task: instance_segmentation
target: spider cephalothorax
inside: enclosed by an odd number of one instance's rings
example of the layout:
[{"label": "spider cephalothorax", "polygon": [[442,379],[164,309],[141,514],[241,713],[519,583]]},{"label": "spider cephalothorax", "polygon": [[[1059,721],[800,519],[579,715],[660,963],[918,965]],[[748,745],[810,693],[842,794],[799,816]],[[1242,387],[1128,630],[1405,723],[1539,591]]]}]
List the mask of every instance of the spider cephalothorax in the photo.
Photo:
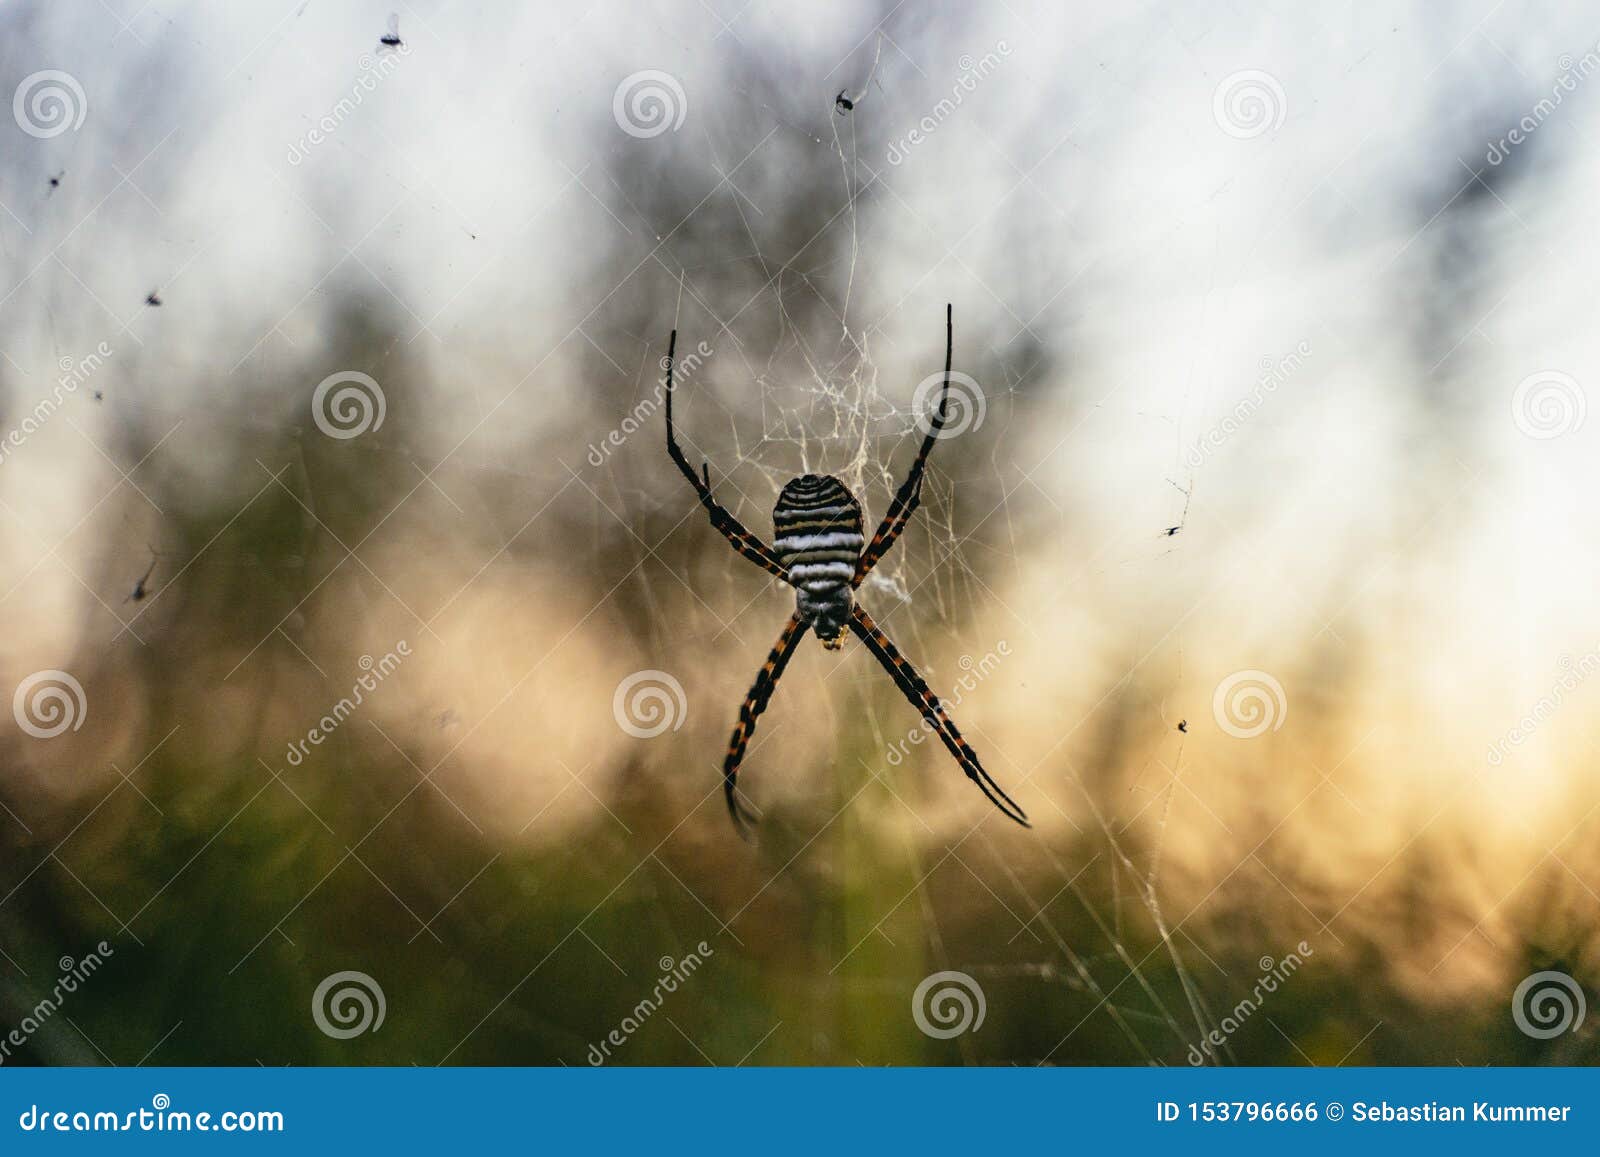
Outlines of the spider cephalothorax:
[{"label": "spider cephalothorax", "polygon": [[675,329],[668,347],[665,415],[668,455],[695,490],[712,523],[737,552],[796,588],[797,608],[768,657],[741,709],[724,762],[724,791],[730,813],[739,826],[752,819],[737,793],[737,773],[753,730],[795,648],[807,629],[813,629],[827,649],[840,649],[847,628],[862,640],[972,780],[1008,818],[1029,827],[1026,815],[988,775],[933,691],[853,597],[853,593],[899,537],[919,503],[926,460],[946,421],[953,343],[953,321],[947,306],[947,348],[943,387],[918,454],[871,541],[864,544],[861,506],[842,483],[834,477],[805,474],[785,485],[774,510],[775,542],[771,548],[750,533],[712,494],[707,463],[697,476],[675,440],[672,412]]},{"label": "spider cephalothorax", "polygon": [[776,537],[773,546],[796,591],[798,617],[814,631],[827,649],[841,649],[851,612],[853,582],[864,544],[861,505],[836,477],[807,474],[786,484],[772,513]]}]

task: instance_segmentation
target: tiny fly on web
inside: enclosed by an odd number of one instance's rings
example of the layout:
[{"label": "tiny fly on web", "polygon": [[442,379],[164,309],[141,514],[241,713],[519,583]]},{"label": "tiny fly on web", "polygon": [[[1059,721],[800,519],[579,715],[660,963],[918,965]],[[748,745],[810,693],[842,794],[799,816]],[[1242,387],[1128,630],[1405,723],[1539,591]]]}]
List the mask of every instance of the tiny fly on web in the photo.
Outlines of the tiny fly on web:
[{"label": "tiny fly on web", "polygon": [[150,563],[146,571],[137,581],[132,591],[123,602],[125,603],[129,601],[139,602],[146,598],[149,592],[147,586],[148,581],[153,573],[157,563],[157,559],[153,551]]},{"label": "tiny fly on web", "polygon": [[144,301],[146,305],[152,307],[160,307],[163,303],[158,290],[151,290]]},{"label": "tiny fly on web", "polygon": [[391,13],[388,18],[387,30],[379,41],[381,49],[395,50],[402,46],[403,42],[398,31],[399,18],[397,13]]}]

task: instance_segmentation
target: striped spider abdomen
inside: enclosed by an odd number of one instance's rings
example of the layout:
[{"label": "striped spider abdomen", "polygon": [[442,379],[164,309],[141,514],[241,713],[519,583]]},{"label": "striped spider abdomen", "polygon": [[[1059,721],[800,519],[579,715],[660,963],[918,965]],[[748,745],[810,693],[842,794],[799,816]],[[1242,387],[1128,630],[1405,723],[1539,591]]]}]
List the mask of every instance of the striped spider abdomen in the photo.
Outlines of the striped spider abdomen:
[{"label": "striped spider abdomen", "polygon": [[828,649],[840,649],[851,613],[853,581],[864,542],[861,506],[843,483],[834,477],[806,474],[785,484],[773,512],[775,534],[774,549],[797,592],[797,615],[810,626]]}]

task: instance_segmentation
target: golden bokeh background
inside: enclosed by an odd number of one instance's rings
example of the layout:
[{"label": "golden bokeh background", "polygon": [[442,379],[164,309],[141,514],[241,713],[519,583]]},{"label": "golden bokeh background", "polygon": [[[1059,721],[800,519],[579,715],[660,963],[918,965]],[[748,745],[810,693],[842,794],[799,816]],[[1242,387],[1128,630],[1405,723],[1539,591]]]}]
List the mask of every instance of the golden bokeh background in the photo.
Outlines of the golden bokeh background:
[{"label": "golden bokeh background", "polygon": [[[388,7],[257,4],[78,10],[22,3],[1,14],[0,79],[18,91],[41,69],[70,75],[82,126],[28,132],[18,111],[0,165],[0,391],[10,443],[0,466],[0,687],[61,670],[83,688],[61,735],[0,728],[0,1029],[34,1016],[61,965],[105,941],[115,953],[6,1063],[583,1064],[614,1029],[613,1064],[1189,1063],[1209,1033],[1208,1064],[1546,1064],[1596,1060],[1593,1020],[1549,1038],[1521,1031],[1512,992],[1544,970],[1593,995],[1600,973],[1600,792],[1593,777],[1600,654],[1591,390],[1597,39],[1581,4],[1301,9],[1062,11],[1050,4],[873,6],[420,4],[400,10],[404,51],[378,51]],[[740,782],[763,819],[756,843],[738,840],[721,803],[720,758],[740,700],[792,606],[792,594],[727,549],[664,454],[659,376],[671,329],[685,354],[679,434],[726,504],[763,537],[781,484],[808,469],[838,474],[878,518],[916,451],[915,389],[941,369],[946,302],[973,412],[933,453],[923,509],[861,598],[937,691],[1033,829],[997,816],[937,745],[909,742],[917,716],[861,647],[801,646],[758,730]],[[337,972],[360,971],[384,994],[381,1027],[344,1038],[318,1026],[317,986]],[[369,374],[384,405],[356,437],[329,436],[312,399],[321,381]],[[952,1037],[919,1028],[918,985],[953,970],[984,1019]],[[632,718],[618,687],[641,671],[662,694]],[[694,954],[694,976],[640,1016],[661,975]],[[1257,1005],[1240,1005],[1293,953],[1298,967]],[[335,706],[392,654],[353,711]]]}]

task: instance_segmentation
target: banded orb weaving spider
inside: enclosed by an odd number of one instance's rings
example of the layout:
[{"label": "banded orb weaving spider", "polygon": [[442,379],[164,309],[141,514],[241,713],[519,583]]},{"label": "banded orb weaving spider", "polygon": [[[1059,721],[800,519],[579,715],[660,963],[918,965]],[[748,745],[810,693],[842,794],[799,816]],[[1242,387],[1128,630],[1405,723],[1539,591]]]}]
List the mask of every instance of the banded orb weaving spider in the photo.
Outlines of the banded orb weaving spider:
[{"label": "banded orb weaving spider", "polygon": [[729,812],[740,831],[755,819],[736,794],[737,773],[752,733],[797,645],[808,629],[815,630],[826,649],[840,649],[847,628],[862,640],[971,779],[1004,815],[1025,827],[1031,826],[1025,813],[984,770],[978,758],[929,686],[852,596],[903,531],[919,504],[926,460],[946,421],[953,346],[953,309],[947,305],[947,346],[943,386],[920,450],[870,543],[864,544],[861,506],[845,485],[833,476],[806,474],[785,484],[774,509],[775,541],[771,548],[753,535],[712,496],[707,462],[697,476],[675,440],[672,411],[676,330],[672,331],[667,362],[665,417],[668,455],[696,492],[713,525],[741,555],[796,588],[796,607],[741,707],[724,762],[724,791]]}]

